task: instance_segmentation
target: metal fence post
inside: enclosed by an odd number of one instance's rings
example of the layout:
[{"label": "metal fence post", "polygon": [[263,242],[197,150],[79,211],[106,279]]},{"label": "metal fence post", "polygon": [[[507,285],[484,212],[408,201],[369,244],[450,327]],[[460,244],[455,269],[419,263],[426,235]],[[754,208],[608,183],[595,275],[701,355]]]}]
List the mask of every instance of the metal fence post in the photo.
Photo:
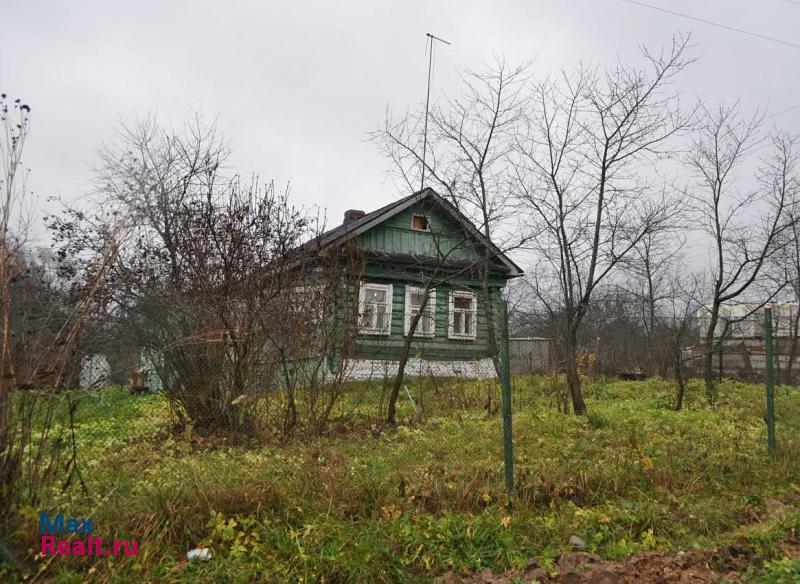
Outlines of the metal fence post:
[{"label": "metal fence post", "polygon": [[500,300],[499,305],[499,353],[501,373],[503,423],[504,461],[505,486],[509,496],[513,495],[514,484],[513,461],[512,422],[511,390],[509,348],[508,321],[508,312],[506,300]]},{"label": "metal fence post", "polygon": [[764,324],[765,346],[766,393],[766,415],[768,451],[770,456],[775,456],[776,452],[775,418],[774,399],[773,353],[772,324],[772,307],[766,307]]}]

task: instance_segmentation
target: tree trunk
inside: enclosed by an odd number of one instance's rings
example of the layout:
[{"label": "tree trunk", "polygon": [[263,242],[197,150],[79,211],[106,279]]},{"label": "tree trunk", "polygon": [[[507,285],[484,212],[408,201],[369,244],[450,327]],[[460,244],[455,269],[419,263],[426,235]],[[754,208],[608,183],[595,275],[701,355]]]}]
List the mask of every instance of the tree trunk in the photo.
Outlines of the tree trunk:
[{"label": "tree trunk", "polygon": [[575,333],[571,332],[567,344],[565,354],[565,367],[568,387],[573,407],[573,410],[576,415],[582,415],[586,413],[586,407],[583,399],[581,381],[578,370],[577,338]]},{"label": "tree trunk", "polygon": [[706,389],[706,394],[709,405],[714,405],[715,385],[713,375],[714,335],[719,315],[719,305],[716,304],[712,307],[710,324],[705,336],[704,343],[703,366],[703,377]]},{"label": "tree trunk", "polygon": [[396,405],[404,379],[404,371],[410,354],[411,346],[418,324],[427,307],[429,291],[428,286],[424,289],[426,293],[422,304],[409,325],[409,330],[405,340],[398,365],[398,370],[394,380],[389,400],[387,416],[387,423],[393,427],[396,423]]},{"label": "tree trunk", "polygon": [[743,362],[743,368],[748,382],[755,379],[752,363],[749,352],[746,345],[744,341],[742,341],[739,346],[739,349],[742,356]]},{"label": "tree trunk", "polygon": [[388,403],[387,423],[392,426],[396,425],[396,405],[404,378],[404,372],[410,352],[412,336],[410,334],[405,341],[398,365],[398,370],[394,380]]},{"label": "tree trunk", "polygon": [[677,397],[675,407],[675,411],[679,411],[682,409],[685,392],[685,380],[683,376],[680,345],[673,349],[674,367],[674,371],[677,387]]},{"label": "tree trunk", "polygon": [[289,360],[283,348],[279,348],[281,361],[280,362],[286,388],[286,395],[287,399],[283,422],[283,434],[282,438],[284,441],[287,439],[297,423],[298,417],[295,395],[295,384],[289,368]]},{"label": "tree trunk", "polygon": [[485,307],[484,311],[487,322],[487,337],[490,353],[497,376],[500,378],[501,372],[495,326],[496,328],[495,316],[492,293],[489,283],[489,271],[488,273],[489,262],[488,258],[485,258],[482,279],[482,288]]}]

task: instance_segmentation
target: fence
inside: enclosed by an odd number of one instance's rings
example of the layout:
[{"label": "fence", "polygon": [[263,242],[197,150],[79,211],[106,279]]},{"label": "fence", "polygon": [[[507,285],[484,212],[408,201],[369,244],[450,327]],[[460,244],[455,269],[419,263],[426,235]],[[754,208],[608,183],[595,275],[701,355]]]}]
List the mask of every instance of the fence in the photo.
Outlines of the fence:
[{"label": "fence", "polygon": [[540,372],[546,371],[550,363],[551,347],[551,339],[544,337],[511,337],[509,341],[510,366],[512,374]]},{"label": "fence", "polygon": [[[766,347],[764,335],[759,337],[739,338],[727,338],[715,341],[716,346],[712,360],[712,369],[715,376],[748,381],[763,380],[766,370]],[[781,383],[796,383],[800,372],[800,347],[794,346],[791,338],[774,338],[772,362],[777,381]],[[691,375],[700,375],[705,348],[702,344],[684,348],[682,358],[687,371]]]},{"label": "fence", "polygon": [[[714,364],[720,377],[734,377],[751,382],[746,388],[729,383],[726,388],[725,407],[738,410],[738,424],[756,429],[763,428],[765,436],[759,441],[757,431],[751,434],[750,450],[766,452],[773,458],[777,456],[779,427],[782,434],[784,456],[797,449],[796,430],[800,423],[800,394],[797,387],[775,387],[775,382],[781,379],[794,386],[793,367],[798,346],[789,339],[775,339],[772,311],[769,307],[764,312],[761,331],[752,331],[761,336],[719,340]],[[511,379],[511,374],[544,371],[552,355],[551,340],[542,337],[510,338],[502,321],[499,332],[503,409],[503,444],[506,487],[510,495],[516,492],[514,462],[517,458],[516,445],[542,441],[541,419],[533,427],[528,423],[518,424],[517,415],[527,416],[527,410],[533,405],[540,408],[543,402],[530,398],[535,393],[553,396],[559,410],[570,411],[568,391],[558,375],[546,380]],[[648,426],[652,413],[643,414],[638,408],[647,408],[645,400],[655,398],[663,403],[655,407],[685,408],[683,385],[677,402],[672,401],[673,384],[668,380],[656,379],[637,388],[641,402],[634,412],[620,405],[635,395],[630,393],[633,388],[612,380],[597,380],[600,390],[587,377],[584,390],[605,397],[591,405],[594,410],[588,420],[589,428],[602,429],[618,425],[630,433],[636,455],[640,456],[643,467],[648,468],[654,463],[645,452],[645,448],[657,452],[650,442],[658,432],[653,426],[648,434],[638,435],[629,428]],[[700,347],[687,347],[682,354],[688,374],[696,373],[701,356]],[[691,384],[694,392],[692,408],[705,408],[710,397],[702,383],[698,380]],[[675,424],[695,431],[691,424],[676,411]],[[678,456],[683,446],[672,452],[665,450],[663,457]],[[565,428],[573,425],[572,420],[564,420]]]},{"label": "fence", "polygon": [[[224,439],[224,452],[217,456],[214,439],[174,423],[161,402],[150,396],[133,407],[121,398],[108,401],[125,409],[94,408],[92,422],[79,428],[79,440],[93,439],[98,462],[86,467],[93,485],[117,485],[129,490],[101,504],[98,523],[138,526],[144,508],[155,525],[160,519],[163,484],[180,486],[167,502],[176,510],[169,526],[177,536],[201,512],[224,514],[226,527],[245,516],[262,541],[290,542],[270,547],[269,555],[247,549],[228,556],[232,542],[215,527],[171,539],[148,539],[162,553],[186,553],[179,545],[190,538],[208,537],[227,566],[253,565],[268,572],[278,564],[290,580],[311,565],[330,581],[386,581],[385,572],[364,572],[375,564],[422,577],[458,571],[466,575],[487,569],[506,570],[509,562],[498,558],[540,558],[574,549],[610,555],[684,546],[686,541],[733,541],[743,520],[757,522],[770,513],[797,505],[793,487],[800,476],[800,388],[777,386],[772,396],[775,422],[771,443],[777,463],[767,457],[766,390],[764,383],[720,383],[720,406],[709,408],[701,381],[690,381],[683,411],[671,411],[676,384],[661,378],[629,382],[581,371],[588,415],[569,415],[562,406],[569,397],[564,374],[510,376],[511,345],[532,364],[552,349],[547,339],[514,339],[508,344],[505,325],[497,332],[504,374],[498,379],[409,375],[400,389],[396,428],[384,424],[393,379],[391,375],[290,395],[301,400],[322,399],[329,390],[337,392],[319,439],[311,423],[299,424],[283,450],[271,444],[264,452],[257,449],[277,435],[249,434],[242,450]],[[142,441],[143,431],[151,473],[141,473],[141,465],[119,465],[118,453],[104,447],[107,433],[95,430],[112,424],[116,440]],[[269,407],[267,391],[236,401],[244,407]],[[498,321],[505,324],[506,306],[498,309]],[[321,529],[297,529],[297,525],[321,525]],[[567,561],[562,557],[557,569],[566,572]],[[125,505],[125,496],[134,498],[135,505]],[[301,403],[297,413],[311,410]],[[297,547],[306,555],[298,561]],[[157,533],[148,523],[146,533]]]}]

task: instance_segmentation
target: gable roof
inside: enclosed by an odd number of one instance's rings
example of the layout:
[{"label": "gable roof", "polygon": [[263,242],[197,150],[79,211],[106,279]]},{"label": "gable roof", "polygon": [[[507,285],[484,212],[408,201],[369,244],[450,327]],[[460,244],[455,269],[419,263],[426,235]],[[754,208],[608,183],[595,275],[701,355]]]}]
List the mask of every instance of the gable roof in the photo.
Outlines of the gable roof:
[{"label": "gable roof", "polygon": [[416,204],[426,201],[431,201],[437,204],[456,220],[461,226],[481,244],[490,248],[493,254],[507,269],[510,277],[515,277],[523,275],[523,270],[493,243],[486,238],[464,214],[429,186],[406,197],[324,232],[300,247],[304,250],[327,247],[343,243],[378,225],[391,217]]}]

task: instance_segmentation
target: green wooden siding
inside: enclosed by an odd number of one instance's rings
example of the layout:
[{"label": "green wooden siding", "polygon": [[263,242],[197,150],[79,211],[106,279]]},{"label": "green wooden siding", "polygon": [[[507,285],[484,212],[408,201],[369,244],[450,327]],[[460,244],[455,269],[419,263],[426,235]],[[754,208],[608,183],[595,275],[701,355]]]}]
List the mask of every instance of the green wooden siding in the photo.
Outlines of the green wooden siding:
[{"label": "green wooden siding", "polygon": [[[451,286],[440,285],[436,287],[435,333],[433,337],[415,337],[413,341],[410,356],[430,360],[476,360],[490,356],[484,300],[479,287]],[[392,279],[365,278],[365,281],[382,284],[393,284],[392,299],[391,335],[358,335],[354,357],[366,359],[382,359],[397,360],[401,355],[406,337],[404,333],[405,303],[405,293],[407,285],[415,286],[414,282],[404,282]],[[448,334],[450,320],[449,309],[449,293],[452,289],[473,291],[476,295],[477,303],[477,334],[475,339],[449,339]]]},{"label": "green wooden siding", "polygon": [[[449,260],[476,262],[476,267],[436,286],[436,327],[434,337],[415,337],[411,345],[410,357],[432,360],[453,361],[471,361],[490,357],[486,315],[486,299],[481,290],[479,266],[484,254],[484,248],[466,234],[463,227],[445,211],[434,205],[414,205],[361,235],[359,240],[363,249],[391,254],[436,257],[437,246]],[[430,267],[372,261],[365,268],[362,281],[380,284],[392,284],[392,318],[391,335],[358,335],[355,358],[399,360],[406,338],[404,331],[406,286],[423,285],[430,277]],[[477,302],[476,339],[449,339],[448,334],[450,322],[450,290],[468,290],[475,293]],[[413,230],[411,226],[412,215],[425,215],[430,223],[431,232]],[[490,278],[492,298],[496,299],[505,283],[505,277],[493,274]]]},{"label": "green wooden siding", "polygon": [[[473,361],[491,356],[487,330],[486,304],[487,300],[481,290],[480,269],[484,254],[484,247],[467,233],[463,226],[446,211],[437,205],[417,204],[399,213],[360,235],[358,241],[363,250],[407,257],[405,263],[374,259],[366,263],[361,281],[393,285],[392,301],[391,335],[357,334],[354,358],[385,360],[396,360],[400,358],[406,338],[404,331],[406,286],[423,285],[431,278],[431,268],[422,264],[409,263],[408,258],[414,256],[436,257],[437,246],[450,260],[475,263],[475,267],[464,271],[436,286],[436,304],[435,335],[431,337],[414,336],[409,357],[431,360]],[[476,293],[476,339],[449,339],[448,334],[450,321],[449,306],[449,294],[450,290],[468,290]],[[506,275],[494,272],[490,277],[490,296],[496,301],[506,281]],[[430,232],[411,229],[412,216],[416,214],[426,216],[431,226]]]},{"label": "green wooden siding", "polygon": [[[438,207],[416,205],[392,217],[361,235],[360,242],[363,248],[384,252],[423,255],[435,257],[437,248],[434,240],[438,238],[438,248],[450,259],[459,260],[480,259],[483,252],[479,245],[466,235],[462,226]],[[413,214],[427,215],[431,226],[431,232],[418,231],[410,229]]]}]

